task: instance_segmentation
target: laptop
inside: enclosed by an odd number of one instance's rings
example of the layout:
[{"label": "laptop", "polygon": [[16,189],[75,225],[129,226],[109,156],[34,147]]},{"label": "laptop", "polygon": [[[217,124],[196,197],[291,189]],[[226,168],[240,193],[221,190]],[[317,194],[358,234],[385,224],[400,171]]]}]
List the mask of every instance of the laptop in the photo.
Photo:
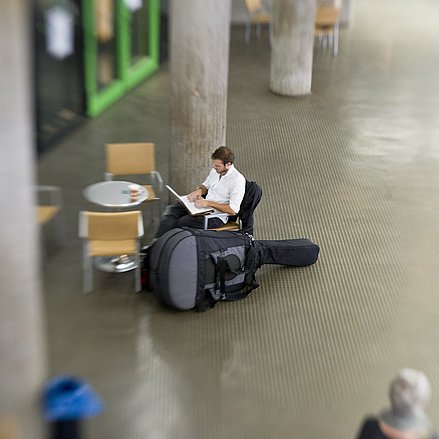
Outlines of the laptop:
[{"label": "laptop", "polygon": [[168,185],[166,185],[166,187],[178,200],[187,210],[191,215],[203,215],[209,213],[214,212],[214,209],[210,207],[200,208],[196,207],[194,202],[189,201],[187,197],[187,195],[181,196],[173,189]]}]

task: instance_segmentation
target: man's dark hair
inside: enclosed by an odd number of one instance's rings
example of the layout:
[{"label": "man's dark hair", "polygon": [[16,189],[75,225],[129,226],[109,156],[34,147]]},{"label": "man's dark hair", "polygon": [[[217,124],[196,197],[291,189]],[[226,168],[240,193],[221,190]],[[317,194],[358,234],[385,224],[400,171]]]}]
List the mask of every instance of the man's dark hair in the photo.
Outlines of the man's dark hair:
[{"label": "man's dark hair", "polygon": [[228,162],[229,163],[233,164],[235,157],[234,153],[233,152],[229,147],[225,146],[221,146],[214,151],[211,156],[212,161],[213,160],[221,160],[225,166]]}]

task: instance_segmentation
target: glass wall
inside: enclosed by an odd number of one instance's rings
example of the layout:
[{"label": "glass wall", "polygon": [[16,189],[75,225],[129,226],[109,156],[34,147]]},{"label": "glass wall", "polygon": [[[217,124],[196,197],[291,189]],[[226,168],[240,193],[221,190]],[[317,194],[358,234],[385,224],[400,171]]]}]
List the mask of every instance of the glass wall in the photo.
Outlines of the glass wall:
[{"label": "glass wall", "polygon": [[151,56],[150,43],[150,29],[149,24],[150,20],[149,7],[149,2],[145,1],[140,9],[133,11],[130,22],[130,27],[129,31],[130,37],[130,65],[134,66],[139,62]]},{"label": "glass wall", "polygon": [[[41,152],[82,119],[85,109],[84,103],[83,62],[80,0],[64,2],[64,6],[59,9],[54,8],[55,2],[46,0],[36,0],[34,4],[34,40],[35,92],[37,144],[38,151]],[[57,32],[57,25],[60,21],[66,23],[68,35],[63,34],[66,39],[66,44],[60,44]]]},{"label": "glass wall", "polygon": [[159,0],[34,0],[34,69],[38,151],[42,151],[85,118],[85,116],[96,116],[155,71],[159,64]]}]

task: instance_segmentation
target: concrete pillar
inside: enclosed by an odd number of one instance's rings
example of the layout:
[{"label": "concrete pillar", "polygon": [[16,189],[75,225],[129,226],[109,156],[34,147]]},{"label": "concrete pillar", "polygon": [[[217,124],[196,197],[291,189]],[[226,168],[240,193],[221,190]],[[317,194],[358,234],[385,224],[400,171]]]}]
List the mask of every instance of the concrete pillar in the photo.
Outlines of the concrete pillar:
[{"label": "concrete pillar", "polygon": [[31,73],[30,69],[31,55],[28,45],[32,40],[30,34],[32,27],[30,16],[31,2],[27,0],[1,0],[0,5],[0,91],[3,103],[0,107],[0,237],[1,248],[0,269],[0,429],[5,437],[29,439],[46,438],[40,400],[43,383],[46,377],[46,361],[42,311],[40,279],[38,263],[38,231],[35,224],[34,197],[34,150],[33,99],[30,86]]},{"label": "concrete pillar", "polygon": [[230,28],[230,15],[231,5],[230,0],[172,0],[170,12],[170,32],[171,112],[172,142],[170,164],[170,178],[172,186],[182,193],[186,193],[194,189],[204,180],[210,168],[210,155],[217,146],[225,145]]},{"label": "concrete pillar", "polygon": [[271,63],[270,90],[275,93],[288,96],[297,96],[306,95],[311,92],[314,37],[314,24],[316,5],[316,0],[274,0],[272,19],[272,46]]}]

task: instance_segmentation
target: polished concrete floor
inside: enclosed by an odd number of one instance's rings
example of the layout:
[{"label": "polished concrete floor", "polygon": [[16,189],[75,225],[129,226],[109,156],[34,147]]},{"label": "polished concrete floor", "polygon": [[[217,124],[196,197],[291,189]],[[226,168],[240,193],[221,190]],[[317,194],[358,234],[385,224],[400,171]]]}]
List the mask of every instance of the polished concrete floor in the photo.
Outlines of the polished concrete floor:
[{"label": "polished concrete floor", "polygon": [[439,171],[439,2],[432,0],[354,0],[350,27],[341,31],[339,56],[315,48],[312,95],[301,98],[279,97],[268,92],[270,57],[267,34],[245,46],[243,28],[233,29],[230,62],[227,143],[237,151],[237,168],[264,188],[263,199],[256,212],[256,239],[310,238],[322,246],[319,261],[311,267],[298,269],[269,266],[261,268],[256,276],[261,286],[244,301],[222,304],[205,313],[175,312],[161,306],[149,294],[133,294],[132,274],[112,275],[96,272],[94,293],[81,294],[81,249],[77,233],[77,211],[88,207],[81,194],[86,185],[103,179],[105,142],[150,140],[157,144],[158,166],[166,181],[170,133],[168,114],[169,75],[166,67],[96,120],[90,120],[40,158],[38,173],[40,183],[60,185],[64,192],[68,242],[61,249],[52,245],[50,229],[45,231],[46,261],[43,268],[51,374],[70,373],[86,377],[105,400],[106,411],[85,423],[87,437],[111,439],[323,438],[344,439],[353,438],[364,415],[379,410],[387,404],[386,387],[394,372],[405,366],[421,369],[432,379],[433,397],[427,412],[439,427],[439,261]]}]

